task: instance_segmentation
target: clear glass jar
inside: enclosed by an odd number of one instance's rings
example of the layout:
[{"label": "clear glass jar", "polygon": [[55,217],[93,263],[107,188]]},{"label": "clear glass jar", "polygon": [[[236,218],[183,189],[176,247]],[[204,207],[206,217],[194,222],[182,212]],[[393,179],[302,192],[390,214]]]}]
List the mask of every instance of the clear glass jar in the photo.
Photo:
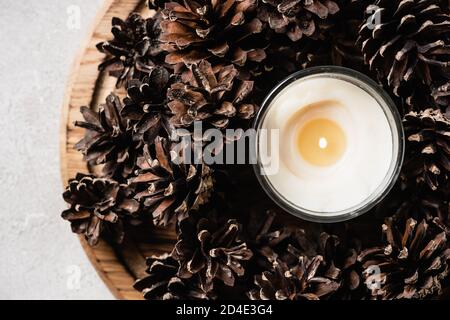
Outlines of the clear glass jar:
[{"label": "clear glass jar", "polygon": [[[333,66],[320,66],[311,68],[292,74],[275,87],[268,95],[264,101],[255,119],[253,128],[256,130],[256,137],[254,146],[256,157],[256,162],[253,166],[259,181],[266,192],[281,208],[294,215],[305,220],[316,222],[332,223],[344,221],[357,217],[367,212],[377,204],[389,193],[396,181],[399,175],[403,161],[404,153],[404,136],[401,118],[397,109],[394,103],[388,94],[376,83],[365,75],[350,69]],[[266,174],[263,174],[263,162],[260,153],[261,127],[269,110],[274,106],[272,103],[280,94],[284,89],[300,81],[303,81],[314,77],[331,78],[343,80],[357,86],[363,90],[376,100],[384,113],[391,131],[392,143],[392,153],[390,166],[381,184],[363,201],[356,205],[344,210],[334,211],[314,211],[303,208],[289,200],[275,188]]]}]

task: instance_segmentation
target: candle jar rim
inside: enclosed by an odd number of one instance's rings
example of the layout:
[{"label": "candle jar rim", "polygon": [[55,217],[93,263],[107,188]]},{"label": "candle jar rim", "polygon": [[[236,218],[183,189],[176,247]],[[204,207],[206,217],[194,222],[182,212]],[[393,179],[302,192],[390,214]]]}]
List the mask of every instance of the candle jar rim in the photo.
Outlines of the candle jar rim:
[{"label": "candle jar rim", "polygon": [[[254,172],[260,184],[267,194],[276,204],[289,213],[297,217],[311,222],[328,223],[334,223],[346,221],[361,216],[369,211],[383,200],[390,192],[398,179],[403,162],[405,150],[405,140],[402,122],[400,114],[395,104],[390,96],[382,87],[369,77],[355,70],[343,67],[335,66],[320,66],[316,67],[311,67],[294,73],[285,78],[272,89],[267,95],[258,111],[253,123],[253,127],[256,131],[256,137],[254,146],[257,161],[253,165]],[[393,147],[392,157],[389,169],[382,182],[370,195],[357,205],[347,209],[339,211],[327,212],[314,211],[303,208],[293,203],[287,199],[272,186],[267,176],[261,173],[262,168],[258,151],[259,149],[259,131],[273,100],[287,87],[298,80],[312,76],[322,75],[345,81],[357,86],[363,90],[376,100],[382,109],[391,129],[393,142],[392,149]]]}]

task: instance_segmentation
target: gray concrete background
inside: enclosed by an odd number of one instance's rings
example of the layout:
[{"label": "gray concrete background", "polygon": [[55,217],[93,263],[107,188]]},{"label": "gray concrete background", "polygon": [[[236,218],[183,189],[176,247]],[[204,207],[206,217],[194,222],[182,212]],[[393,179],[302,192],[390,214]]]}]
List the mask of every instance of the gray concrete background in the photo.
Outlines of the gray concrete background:
[{"label": "gray concrete background", "polygon": [[[61,109],[65,85],[73,59],[103,0],[1,0],[0,19],[0,229],[0,299],[112,299],[111,295],[94,270],[81,248],[76,237],[71,234],[68,224],[60,219],[60,212],[66,206],[61,197],[62,187],[59,171],[59,154],[58,135]],[[79,25],[75,19],[79,9]]]}]

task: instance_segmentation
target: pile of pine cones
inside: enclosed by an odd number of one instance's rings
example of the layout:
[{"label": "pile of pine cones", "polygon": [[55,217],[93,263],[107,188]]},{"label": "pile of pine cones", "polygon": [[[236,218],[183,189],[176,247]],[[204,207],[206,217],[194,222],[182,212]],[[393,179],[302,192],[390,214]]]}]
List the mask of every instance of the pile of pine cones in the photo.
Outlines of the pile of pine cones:
[{"label": "pile of pine cones", "polygon": [[[90,165],[102,167],[102,176],[80,174],[71,180],[63,197],[71,205],[61,216],[71,224],[73,232],[84,235],[92,246],[102,239],[118,243],[136,226],[149,221],[159,227],[176,226],[178,241],[169,255],[148,258],[148,276],[137,281],[135,286],[147,299],[222,299],[228,297],[258,299],[427,299],[439,297],[449,285],[450,251],[449,241],[450,211],[450,15],[449,0],[172,0],[149,0],[149,6],[156,14],[146,19],[133,12],[125,21],[113,18],[112,39],[98,44],[98,49],[107,55],[99,69],[117,78],[117,87],[127,89],[126,98],[111,94],[96,112],[86,107],[80,109],[85,120],[75,123],[86,130],[85,136],[76,146]],[[379,81],[395,100],[404,119],[406,139],[406,156],[403,170],[395,189],[380,206],[361,218],[343,224],[321,225],[303,222],[284,223],[285,214],[264,195],[248,166],[211,166],[204,164],[174,164],[175,129],[183,128],[192,133],[194,121],[202,121],[204,129],[248,128],[263,98],[278,81],[295,71],[312,66],[327,64],[345,66],[361,71]]]}]

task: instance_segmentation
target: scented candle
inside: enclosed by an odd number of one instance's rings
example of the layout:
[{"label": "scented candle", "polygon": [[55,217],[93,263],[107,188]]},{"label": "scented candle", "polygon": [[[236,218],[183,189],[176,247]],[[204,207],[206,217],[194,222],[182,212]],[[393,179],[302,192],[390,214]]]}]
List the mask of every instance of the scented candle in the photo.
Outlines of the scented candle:
[{"label": "scented candle", "polygon": [[[260,181],[267,192],[278,204],[291,213],[308,220],[324,222],[334,222],[347,220],[366,212],[382,199],[392,187],[398,175],[403,158],[404,146],[403,130],[397,109],[387,94],[375,83],[367,77],[352,70],[336,67],[319,67],[305,70],[290,76],[274,89],[265,100],[255,122],[257,133],[256,146],[257,162],[255,169]],[[266,139],[273,130],[277,132],[276,139]],[[275,170],[273,166],[268,170],[268,163],[277,163]]]}]

